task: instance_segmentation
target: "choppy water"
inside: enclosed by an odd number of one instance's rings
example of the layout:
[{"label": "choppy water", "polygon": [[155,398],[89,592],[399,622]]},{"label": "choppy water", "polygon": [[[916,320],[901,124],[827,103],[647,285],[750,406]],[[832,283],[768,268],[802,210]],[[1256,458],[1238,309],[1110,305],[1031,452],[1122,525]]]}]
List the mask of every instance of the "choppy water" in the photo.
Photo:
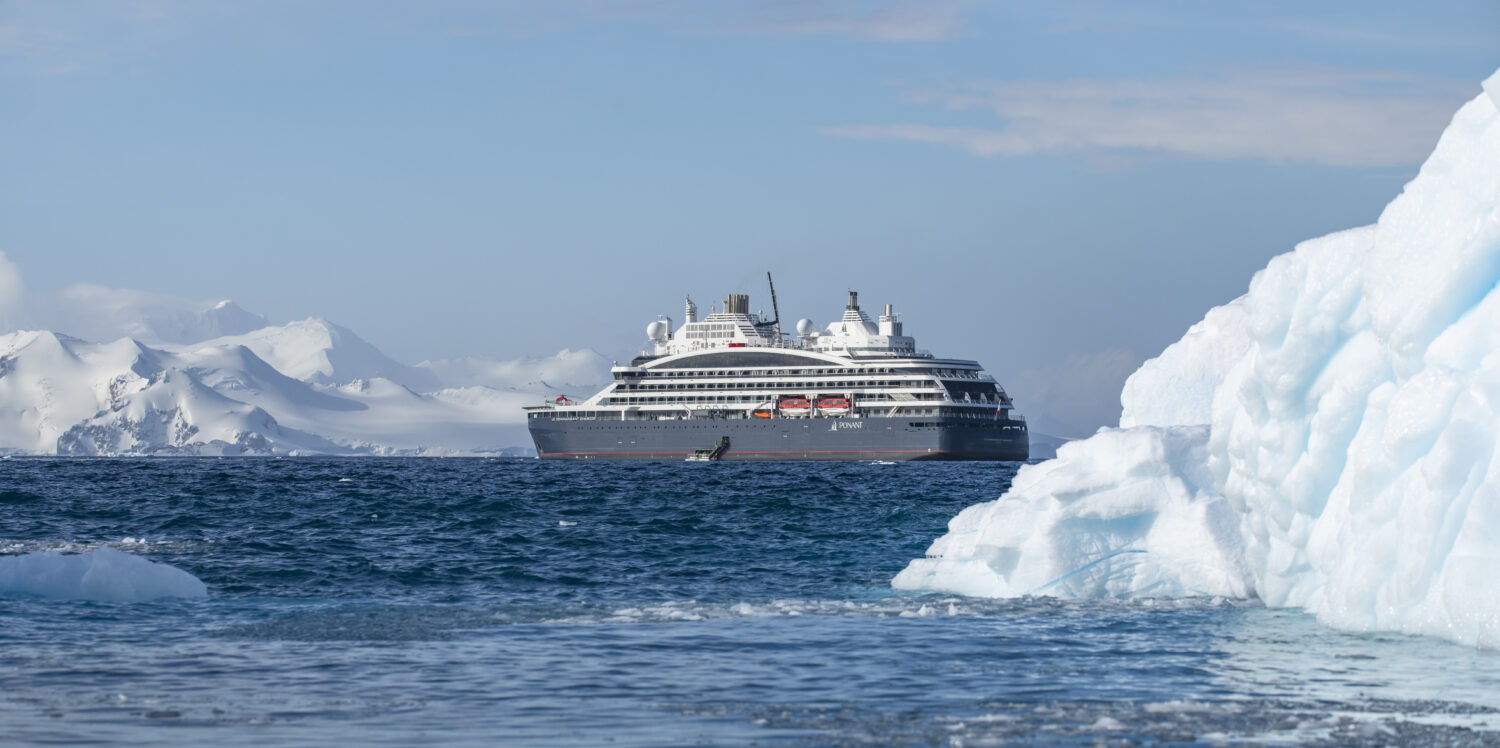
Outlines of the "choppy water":
[{"label": "choppy water", "polygon": [[961,508],[1003,492],[1015,467],[1001,464],[545,463],[536,461],[391,459],[95,460],[12,459],[0,462],[0,554],[115,547],[187,570],[209,584],[209,599],[105,603],[0,594],[0,742],[102,741],[143,744],[304,742],[645,745],[931,745],[1173,743],[1500,744],[1500,655],[1426,639],[1331,632],[1300,613],[1211,599],[1136,601],[980,600],[895,593],[888,580],[931,542]]}]

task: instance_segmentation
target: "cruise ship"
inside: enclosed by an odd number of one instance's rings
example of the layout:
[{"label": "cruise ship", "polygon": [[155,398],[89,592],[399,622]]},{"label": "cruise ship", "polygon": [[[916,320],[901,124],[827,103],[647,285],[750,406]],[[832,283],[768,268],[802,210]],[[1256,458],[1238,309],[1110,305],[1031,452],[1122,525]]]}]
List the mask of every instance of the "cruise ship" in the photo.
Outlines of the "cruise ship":
[{"label": "cruise ship", "polygon": [[612,383],[584,401],[561,396],[525,410],[530,431],[541,459],[722,460],[1026,460],[1029,449],[1027,424],[1004,389],[973,360],[940,358],[918,349],[889,303],[876,323],[859,306],[857,293],[851,290],[842,317],[819,332],[809,319],[798,321],[795,336],[781,332],[778,311],[772,319],[749,311],[749,296],[734,293],[700,320],[696,304],[688,297],[681,327],[665,316],[647,326],[649,348],[628,364],[611,367]]}]

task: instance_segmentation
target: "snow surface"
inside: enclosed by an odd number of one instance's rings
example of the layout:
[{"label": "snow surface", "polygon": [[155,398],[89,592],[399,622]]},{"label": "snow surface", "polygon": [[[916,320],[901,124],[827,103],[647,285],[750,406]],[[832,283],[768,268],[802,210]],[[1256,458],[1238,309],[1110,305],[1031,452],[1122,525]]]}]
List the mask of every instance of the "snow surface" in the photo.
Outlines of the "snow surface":
[{"label": "snow surface", "polygon": [[166,598],[203,598],[207,596],[207,586],[192,574],[170,565],[151,561],[107,546],[86,553],[70,554],[53,551],[42,551],[13,556],[0,556],[0,594],[23,594],[55,599],[84,600],[111,602],[135,602]]},{"label": "snow surface", "polygon": [[1499,72],[1456,115],[1418,175],[1374,224],[1303,243],[1256,274],[1246,295],[1212,311],[1179,341],[1133,374],[1122,393],[1122,426],[1061,447],[1055,461],[1023,467],[1005,497],[961,512],[923,558],[914,561],[892,581],[897,588],[995,596],[1038,594],[1105,596],[1207,594],[1255,597],[1270,605],[1302,607],[1338,628],[1428,634],[1487,647],[1500,647],[1500,592],[1488,578],[1500,565],[1500,219],[1500,78]]},{"label": "snow surface", "polygon": [[609,379],[609,362],[593,351],[564,350],[554,356],[502,361],[477,358],[437,361],[411,366],[395,361],[349,329],[317,317],[277,326],[229,301],[199,302],[158,294],[92,285],[73,285],[58,294],[28,289],[17,267],[0,252],[0,330],[14,330],[0,336],[0,454],[137,455],[348,454],[415,455],[514,454],[530,452],[522,407],[563,394],[586,397]]},{"label": "snow surface", "polygon": [[268,326],[242,334],[215,338],[182,348],[218,348],[244,346],[279,371],[292,378],[315,384],[342,384],[358,379],[384,378],[400,384],[416,392],[429,392],[443,387],[437,377],[427,370],[402,364],[392,359],[348,329],[319,318],[311,318],[281,326]]},{"label": "snow surface", "polygon": [[420,394],[386,378],[358,379],[336,387],[302,381],[283,374],[249,348],[220,341],[212,345],[154,348],[128,338],[100,345],[41,330],[0,335],[0,425],[0,452],[76,455],[154,454],[238,455],[251,454],[319,454],[446,455],[500,452],[527,441],[522,407],[540,401],[541,394],[471,387]]}]

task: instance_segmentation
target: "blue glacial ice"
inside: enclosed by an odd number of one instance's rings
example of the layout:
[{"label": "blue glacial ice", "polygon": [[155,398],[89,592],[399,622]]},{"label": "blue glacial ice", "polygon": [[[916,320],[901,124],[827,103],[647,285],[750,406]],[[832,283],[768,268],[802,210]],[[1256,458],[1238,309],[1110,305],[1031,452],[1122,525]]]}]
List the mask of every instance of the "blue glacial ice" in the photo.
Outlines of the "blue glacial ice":
[{"label": "blue glacial ice", "polygon": [[207,596],[206,584],[190,573],[168,564],[155,562],[105,545],[89,552],[74,554],[55,551],[41,551],[11,556],[0,556],[0,594],[32,595],[46,598],[114,602],[137,602],[165,598],[202,598]]},{"label": "blue glacial ice", "polygon": [[1422,169],[1374,224],[1304,242],[1255,275],[1245,296],[1211,311],[1179,341],[1136,371],[1123,390],[1121,426],[1059,448],[1057,460],[1024,467],[1001,499],[968,508],[950,522],[949,531],[892,581],[897,588],[996,597],[1036,594],[1101,597],[1201,594],[1256,598],[1269,605],[1305,608],[1333,627],[1433,635],[1486,647],[1500,647],[1500,457],[1500,77],[1499,72],[1484,82],[1484,92],[1460,108]]}]

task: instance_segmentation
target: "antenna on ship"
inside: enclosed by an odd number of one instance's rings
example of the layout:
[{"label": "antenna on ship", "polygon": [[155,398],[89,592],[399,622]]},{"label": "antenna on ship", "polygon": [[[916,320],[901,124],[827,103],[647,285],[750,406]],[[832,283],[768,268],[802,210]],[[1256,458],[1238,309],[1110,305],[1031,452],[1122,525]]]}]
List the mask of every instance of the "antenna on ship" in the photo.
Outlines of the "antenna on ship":
[{"label": "antenna on ship", "polygon": [[779,324],[779,310],[774,289],[774,284],[770,271],[767,272],[768,283],[770,290],[770,294],[773,305],[773,319],[770,324],[774,327],[775,339],[779,345],[781,338]]}]

